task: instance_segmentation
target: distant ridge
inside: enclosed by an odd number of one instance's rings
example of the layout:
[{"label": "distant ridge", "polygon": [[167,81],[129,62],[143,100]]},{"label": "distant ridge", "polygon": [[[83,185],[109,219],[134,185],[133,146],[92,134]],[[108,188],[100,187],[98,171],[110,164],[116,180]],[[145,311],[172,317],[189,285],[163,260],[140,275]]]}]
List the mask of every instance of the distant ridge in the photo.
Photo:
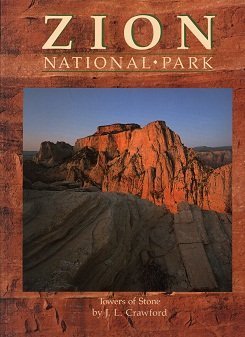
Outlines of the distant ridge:
[{"label": "distant ridge", "polygon": [[228,146],[214,147],[202,146],[198,146],[200,147],[193,147],[194,150],[200,152],[218,151],[221,151],[232,150],[232,146]]},{"label": "distant ridge", "polygon": [[23,156],[25,160],[28,159],[32,159],[33,157],[38,151],[25,151],[24,149],[23,154]]}]

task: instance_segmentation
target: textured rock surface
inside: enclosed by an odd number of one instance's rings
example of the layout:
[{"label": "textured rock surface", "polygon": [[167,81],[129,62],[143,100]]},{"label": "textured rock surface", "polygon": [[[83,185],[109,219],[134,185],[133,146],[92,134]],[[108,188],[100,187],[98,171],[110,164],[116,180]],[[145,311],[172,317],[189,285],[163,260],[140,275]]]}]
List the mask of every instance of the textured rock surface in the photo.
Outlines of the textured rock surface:
[{"label": "textured rock surface", "polygon": [[233,165],[229,164],[216,169],[210,174],[210,175],[205,186],[204,191],[205,196],[204,199],[205,204],[205,208],[218,211],[223,212],[231,213],[232,209],[232,166]]},{"label": "textured rock surface", "polygon": [[[4,323],[3,329],[8,332],[8,336],[30,336],[35,335],[43,337],[52,336],[61,337],[65,336],[74,337],[86,336],[93,337],[164,337],[226,337],[230,336],[239,337],[244,337],[244,330],[245,326],[244,319],[244,294],[239,293],[221,294],[200,293],[195,295],[185,294],[168,295],[151,293],[144,294],[120,293],[108,294],[98,293],[97,298],[91,293],[85,298],[75,298],[70,294],[59,293],[58,297],[47,296],[46,298],[32,297],[27,298],[3,299],[0,304],[1,318]],[[124,312],[131,305],[100,305],[100,297],[108,301],[131,300],[135,297],[137,302],[140,297],[152,301],[161,300],[160,305],[134,305],[135,310],[158,310],[167,309],[167,317],[127,317]],[[91,308],[102,311],[108,309],[110,317],[100,319],[93,317]],[[115,308],[120,316],[116,317],[112,314]],[[217,296],[222,296],[217,300]]]},{"label": "textured rock surface", "polygon": [[206,209],[212,209],[221,212],[231,212],[231,165],[214,170],[203,165],[199,160],[193,150],[188,148],[183,145],[179,136],[165,125],[164,121],[155,121],[142,128],[133,124],[122,124],[100,127],[94,135],[76,140],[75,148],[76,152],[74,156],[66,160],[59,168],[55,167],[45,171],[42,167],[35,167],[29,162],[24,162],[24,173],[28,179],[35,181],[40,180],[48,183],[57,180],[79,181],[83,186],[94,185],[105,191],[111,191],[129,193],[151,201],[157,205],[165,204],[170,209],[175,211],[179,201],[187,201]]},{"label": "textured rock surface", "polygon": [[38,164],[41,164],[48,167],[51,167],[61,163],[62,162],[67,158],[72,156],[73,152],[73,148],[70,144],[63,142],[58,142],[55,144],[49,141],[45,141],[41,143],[39,152],[33,156],[34,161]]},{"label": "textured rock surface", "polygon": [[126,124],[116,123],[116,124],[100,126],[97,128],[97,132],[94,134],[100,134],[100,135],[112,133],[116,133],[124,131],[131,131],[135,129],[139,129],[141,128],[140,125],[134,123]]},{"label": "textured rock surface", "polygon": [[134,196],[120,193],[107,193],[72,191],[30,191],[25,191],[24,216],[24,286],[26,290],[45,291],[75,290],[88,291],[185,291],[204,290],[227,291],[231,289],[231,249],[230,232],[231,224],[229,218],[225,215],[207,211],[203,213],[197,206],[181,203],[178,207],[178,213],[174,216],[166,210],[163,206],[159,207],[146,200],[142,200]]}]

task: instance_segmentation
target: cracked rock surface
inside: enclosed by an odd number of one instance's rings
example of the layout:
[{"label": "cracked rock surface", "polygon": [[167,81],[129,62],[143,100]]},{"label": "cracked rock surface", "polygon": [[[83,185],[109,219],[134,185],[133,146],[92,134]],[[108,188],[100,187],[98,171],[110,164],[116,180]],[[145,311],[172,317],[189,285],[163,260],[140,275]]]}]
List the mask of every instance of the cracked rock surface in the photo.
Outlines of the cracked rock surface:
[{"label": "cracked rock surface", "polygon": [[197,205],[190,205],[185,202],[178,204],[178,212],[174,214],[170,213],[164,205],[158,206],[150,202],[128,194],[108,192],[104,193],[93,191],[89,192],[79,189],[58,191],[36,190],[25,190],[24,197],[24,290],[47,291],[199,291],[229,291],[231,287],[231,221],[230,216],[212,211],[202,211]]}]

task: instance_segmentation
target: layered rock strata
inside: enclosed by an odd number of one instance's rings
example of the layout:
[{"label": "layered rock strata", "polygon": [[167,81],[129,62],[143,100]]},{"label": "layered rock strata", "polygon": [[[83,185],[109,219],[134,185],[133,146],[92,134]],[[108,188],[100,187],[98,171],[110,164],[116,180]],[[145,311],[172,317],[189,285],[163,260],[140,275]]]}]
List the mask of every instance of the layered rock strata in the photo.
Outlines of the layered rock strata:
[{"label": "layered rock strata", "polygon": [[119,193],[84,192],[76,190],[56,191],[44,191],[26,190],[24,194],[24,289],[36,291],[193,291],[231,291],[231,226],[230,217],[211,211],[202,211],[197,206],[184,203],[178,204],[178,212],[174,216],[163,206],[157,206],[147,200],[143,200],[132,195]]},{"label": "layered rock strata", "polygon": [[228,149],[221,150],[223,149],[217,150],[212,150],[203,151],[205,150],[200,151],[196,151],[198,159],[199,158],[200,159],[202,163],[206,165],[216,169],[217,168],[231,163],[232,161],[232,150],[228,148]]}]

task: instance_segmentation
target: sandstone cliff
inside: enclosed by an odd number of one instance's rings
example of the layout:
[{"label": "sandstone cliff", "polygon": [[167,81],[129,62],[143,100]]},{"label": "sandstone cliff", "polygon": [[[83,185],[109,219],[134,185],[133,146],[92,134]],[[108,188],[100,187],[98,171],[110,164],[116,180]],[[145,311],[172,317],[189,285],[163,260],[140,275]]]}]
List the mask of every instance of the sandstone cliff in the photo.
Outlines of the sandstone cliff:
[{"label": "sandstone cliff", "polygon": [[129,193],[151,201],[158,206],[164,204],[171,210],[176,211],[178,202],[185,201],[197,205],[204,209],[210,209],[225,212],[231,212],[231,164],[214,170],[203,164],[198,158],[195,151],[184,146],[179,136],[165,125],[164,121],[155,121],[142,128],[136,124],[117,124],[99,127],[96,134],[76,140],[74,149],[75,153],[58,166],[44,169],[41,153],[37,154],[36,166],[29,162],[24,163],[24,172],[27,178],[33,182],[38,180],[49,183],[59,180],[66,180],[80,182],[82,186],[94,185],[105,191],[111,191]]},{"label": "sandstone cliff", "polygon": [[90,172],[90,176],[97,184],[101,184],[103,191],[120,191],[137,195],[144,199],[148,199],[158,205],[164,204],[172,210],[176,210],[177,203],[184,200],[198,205],[202,208],[222,211],[226,211],[231,208],[231,165],[223,169],[214,171],[206,167],[200,161],[193,150],[189,149],[183,145],[179,136],[166,126],[165,122],[157,121],[146,125],[143,129],[139,128],[132,130],[123,131],[115,134],[112,131],[102,135],[96,133],[95,135],[76,140],[75,149],[77,151],[82,148],[88,147],[96,150],[98,154],[98,158],[97,163]]},{"label": "sandstone cliff", "polygon": [[184,203],[178,204],[178,213],[173,215],[162,206],[157,206],[147,200],[143,200],[132,195],[119,193],[88,193],[81,190],[63,191],[41,191],[27,190],[24,194],[24,289],[39,291],[62,291],[66,290],[95,291],[231,291],[231,224],[229,216],[211,211],[202,211],[196,206]]}]

